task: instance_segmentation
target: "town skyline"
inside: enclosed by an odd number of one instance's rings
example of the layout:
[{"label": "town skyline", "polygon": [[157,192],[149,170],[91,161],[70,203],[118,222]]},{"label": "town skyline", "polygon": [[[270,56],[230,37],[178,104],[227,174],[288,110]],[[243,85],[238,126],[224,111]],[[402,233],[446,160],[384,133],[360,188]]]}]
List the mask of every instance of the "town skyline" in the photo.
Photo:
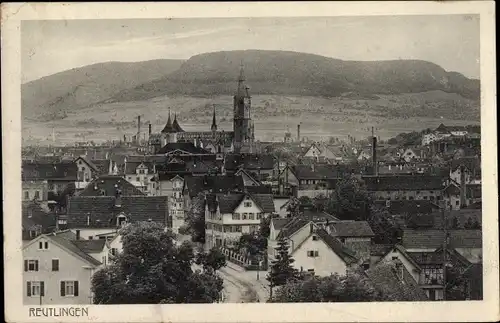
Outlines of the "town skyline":
[{"label": "town skyline", "polygon": [[[137,20],[24,21],[21,28],[22,70],[22,83],[27,82],[70,69],[98,63],[113,61],[134,62],[161,59],[175,59],[186,60],[195,55],[217,51],[254,50],[276,50],[300,52],[351,61],[370,61],[408,59],[425,60],[436,64],[448,71],[458,72],[469,78],[479,78],[479,40],[476,36],[479,31],[479,19],[474,16],[458,15],[431,16],[333,17],[267,18],[158,19]],[[311,34],[332,35],[333,41],[318,42]],[[411,41],[407,36],[411,30]]]}]

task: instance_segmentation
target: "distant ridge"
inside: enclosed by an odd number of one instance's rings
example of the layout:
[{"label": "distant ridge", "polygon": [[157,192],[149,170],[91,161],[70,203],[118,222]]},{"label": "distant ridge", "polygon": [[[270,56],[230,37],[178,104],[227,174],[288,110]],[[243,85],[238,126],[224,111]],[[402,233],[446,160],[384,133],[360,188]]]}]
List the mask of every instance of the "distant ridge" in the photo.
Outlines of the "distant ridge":
[{"label": "distant ridge", "polygon": [[347,92],[357,92],[365,95],[374,94],[394,94],[422,92],[436,90],[457,94],[470,99],[478,100],[480,90],[479,81],[470,79],[457,72],[447,72],[439,66],[429,62],[417,60],[369,61],[345,61],[312,54],[284,51],[245,50],[216,52],[197,55],[184,62],[178,70],[160,79],[142,84],[133,89],[127,89],[113,97],[113,101],[130,101],[141,100],[164,95],[180,95],[203,96],[226,94],[233,95],[235,80],[238,74],[240,62],[244,62],[246,78],[253,94],[272,94],[335,97]]},{"label": "distant ridge", "polygon": [[344,95],[362,95],[417,93],[436,90],[457,94],[468,99],[479,100],[480,82],[466,77],[459,73],[446,71],[438,65],[429,62],[417,60],[368,61],[345,61],[312,54],[284,51],[244,50],[246,51],[224,51],[196,55],[187,60],[156,60],[133,63],[110,62],[91,65],[54,74],[22,85],[22,110],[23,118],[41,121],[65,118],[66,114],[87,107],[101,103],[116,102],[140,101],[163,96],[194,96],[233,95],[240,62],[244,63],[246,77],[252,94],[334,97]]}]

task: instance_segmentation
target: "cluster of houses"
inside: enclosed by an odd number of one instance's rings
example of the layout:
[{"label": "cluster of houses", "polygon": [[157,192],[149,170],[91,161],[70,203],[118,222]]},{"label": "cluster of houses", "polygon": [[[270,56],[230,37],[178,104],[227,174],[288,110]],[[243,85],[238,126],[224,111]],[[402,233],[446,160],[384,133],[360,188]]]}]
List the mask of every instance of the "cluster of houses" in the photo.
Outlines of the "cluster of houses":
[{"label": "cluster of houses", "polygon": [[[167,141],[153,154],[130,150],[120,153],[109,151],[72,157],[25,158],[22,163],[24,286],[24,304],[83,304],[92,302],[91,277],[96,270],[111,263],[114,256],[121,251],[120,228],[127,224],[142,221],[157,222],[176,233],[185,225],[186,213],[190,211],[195,199],[202,196],[204,200],[206,246],[234,250],[242,234],[258,234],[263,219],[270,219],[270,232],[266,257],[268,263],[275,258],[279,239],[288,239],[296,270],[324,276],[334,273],[343,275],[360,268],[372,279],[381,281],[390,276],[395,280],[383,284],[415,286],[417,300],[443,300],[443,255],[459,268],[468,281],[466,296],[471,299],[481,298],[482,283],[476,279],[481,276],[481,163],[478,154],[453,154],[436,169],[433,157],[440,154],[426,148],[395,149],[391,159],[385,146],[378,146],[374,137],[368,151],[341,144],[334,147],[322,143],[286,142],[282,144],[260,143],[253,146],[259,153],[245,153],[204,145],[202,141]],[[333,215],[302,207],[300,214],[291,217],[287,205],[305,196],[311,198],[327,195],[336,190],[340,181],[347,175],[361,179],[377,205],[399,221],[403,229],[399,243],[392,245],[381,245],[374,242],[374,233],[367,221],[341,221]],[[466,137],[470,132],[457,134],[454,128],[445,127],[450,134],[443,141],[457,136]],[[429,137],[423,146],[441,142]],[[450,240],[444,249],[444,227]],[[252,260],[233,259],[244,265]],[[285,146],[289,148],[287,154],[278,153]],[[435,132],[445,133],[441,125]]]}]

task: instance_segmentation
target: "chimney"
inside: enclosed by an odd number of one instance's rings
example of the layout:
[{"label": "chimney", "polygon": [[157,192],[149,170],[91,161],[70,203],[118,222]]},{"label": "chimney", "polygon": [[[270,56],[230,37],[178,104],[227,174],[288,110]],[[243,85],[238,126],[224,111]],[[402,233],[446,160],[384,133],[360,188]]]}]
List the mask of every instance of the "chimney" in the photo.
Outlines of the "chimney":
[{"label": "chimney", "polygon": [[[376,177],[378,175],[378,171],[377,154],[377,137],[373,135],[372,136],[372,153],[373,173]],[[373,126],[372,128],[372,134],[373,132]]]},{"label": "chimney", "polygon": [[466,187],[465,172],[465,168],[462,164],[460,167],[460,207],[464,207],[466,203]]},{"label": "chimney", "polygon": [[76,230],[76,240],[80,240],[80,230]]},{"label": "chimney", "polygon": [[149,128],[149,136],[151,136],[152,132],[152,126],[150,122],[148,126]]},{"label": "chimney", "polygon": [[298,124],[297,127],[297,140],[300,144],[301,139],[300,134],[300,124]]},{"label": "chimney", "polygon": [[142,117],[138,116],[138,125],[137,132],[138,136],[137,134],[138,142],[140,139],[140,132],[141,122],[141,118]]}]

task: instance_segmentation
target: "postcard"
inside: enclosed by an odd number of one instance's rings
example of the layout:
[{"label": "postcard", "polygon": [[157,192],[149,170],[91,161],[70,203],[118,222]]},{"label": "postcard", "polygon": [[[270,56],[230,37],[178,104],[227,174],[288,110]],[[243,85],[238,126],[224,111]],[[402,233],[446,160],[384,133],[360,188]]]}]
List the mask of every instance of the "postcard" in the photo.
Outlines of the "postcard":
[{"label": "postcard", "polygon": [[494,3],[485,1],[435,2],[351,2],[2,3],[2,150],[4,197],[4,250],[6,322],[354,322],[417,321],[428,322],[495,321],[499,320],[498,209]]}]

